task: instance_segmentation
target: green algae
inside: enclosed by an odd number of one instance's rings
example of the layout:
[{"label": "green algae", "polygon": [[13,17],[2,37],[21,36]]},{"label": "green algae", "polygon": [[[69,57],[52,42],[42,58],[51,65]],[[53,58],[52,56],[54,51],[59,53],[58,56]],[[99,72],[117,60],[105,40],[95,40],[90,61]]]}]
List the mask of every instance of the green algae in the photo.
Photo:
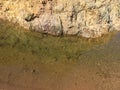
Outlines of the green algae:
[{"label": "green algae", "polygon": [[[91,39],[84,38],[71,36],[66,37],[60,36],[62,37],[55,37],[38,33],[36,32],[29,31],[22,28],[17,25],[4,21],[0,21],[0,84],[2,83],[6,83],[17,87],[29,87],[33,89],[34,88],[39,88],[43,90],[66,90],[66,87],[74,88],[75,87],[79,89],[81,86],[85,87],[92,88],[91,90],[95,87],[95,90],[112,90],[117,87],[119,88],[120,60],[120,46],[119,48],[120,42],[120,33],[113,32],[103,36],[99,38]],[[107,81],[110,80],[110,82]]]},{"label": "green algae", "polygon": [[74,36],[70,36],[64,37],[65,36],[57,37],[51,36],[43,34],[39,34],[41,33],[26,30],[16,24],[16,25],[6,21],[2,21],[1,19],[0,24],[0,64],[20,64],[21,61],[21,64],[32,62],[31,63],[35,61],[36,60],[49,63],[51,61],[61,61],[78,60],[79,57],[88,51],[99,46],[104,44],[110,40],[113,35],[114,34],[103,35],[102,37],[94,39],[81,38],[81,37]]}]

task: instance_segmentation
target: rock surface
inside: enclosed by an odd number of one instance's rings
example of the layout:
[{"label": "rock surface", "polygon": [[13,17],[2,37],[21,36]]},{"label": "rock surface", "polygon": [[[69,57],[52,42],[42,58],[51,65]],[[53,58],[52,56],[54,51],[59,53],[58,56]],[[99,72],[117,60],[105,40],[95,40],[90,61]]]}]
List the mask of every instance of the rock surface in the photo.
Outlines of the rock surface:
[{"label": "rock surface", "polygon": [[31,24],[31,29],[32,29],[39,32],[44,33],[50,34],[53,35],[57,35],[58,36],[62,34],[63,30],[62,31],[62,26],[61,21],[59,16],[49,14],[45,13],[47,14],[41,15],[41,17],[36,19],[32,21],[31,20],[30,26]]},{"label": "rock surface", "polygon": [[[31,0],[0,0],[0,18],[5,19],[6,19],[15,23],[19,23],[22,26],[26,28],[27,28],[31,27],[37,31],[54,35],[59,35],[63,34],[70,35],[76,35],[85,37],[89,38],[93,38],[101,36],[101,35],[110,32],[108,31],[119,30],[120,26],[120,0],[33,0],[35,1]],[[29,14],[33,14],[34,12],[34,15],[40,17],[38,18],[33,19],[30,21],[26,21],[25,18],[28,17]],[[47,28],[46,26],[47,24]]]}]

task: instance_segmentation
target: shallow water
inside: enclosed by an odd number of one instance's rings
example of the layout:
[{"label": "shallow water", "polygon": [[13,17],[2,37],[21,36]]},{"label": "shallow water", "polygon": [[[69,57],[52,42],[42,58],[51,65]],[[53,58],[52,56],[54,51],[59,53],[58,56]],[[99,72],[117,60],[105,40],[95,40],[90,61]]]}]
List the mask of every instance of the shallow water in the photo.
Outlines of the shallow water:
[{"label": "shallow water", "polygon": [[79,37],[55,37],[38,33],[30,31],[24,30],[20,27],[14,25],[8,22],[2,21],[0,21],[0,89],[9,90],[120,90],[120,55],[120,42],[119,37],[120,39],[120,33],[118,32],[114,32],[107,35],[102,36],[101,38],[91,39],[87,39]]}]

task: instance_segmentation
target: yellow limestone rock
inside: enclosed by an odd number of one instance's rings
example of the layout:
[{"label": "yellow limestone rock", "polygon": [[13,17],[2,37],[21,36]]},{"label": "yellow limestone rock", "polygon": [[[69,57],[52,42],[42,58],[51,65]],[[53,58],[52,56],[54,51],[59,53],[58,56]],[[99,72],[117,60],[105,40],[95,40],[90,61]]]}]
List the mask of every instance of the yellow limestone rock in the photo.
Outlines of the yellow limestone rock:
[{"label": "yellow limestone rock", "polygon": [[[29,29],[29,27],[34,26],[37,22],[37,21],[41,20],[46,21],[43,23],[48,23],[46,19],[50,18],[49,19],[48,21],[51,21],[49,28],[49,30],[52,24],[54,27],[62,27],[60,30],[62,29],[62,34],[71,35],[78,35],[89,38],[93,38],[101,36],[103,34],[113,30],[119,30],[120,26],[120,0],[23,0],[0,0],[0,18],[5,19],[11,21],[15,23],[17,22],[18,23],[22,26]],[[25,19],[27,16],[29,19],[27,22]],[[55,20],[57,24],[53,23],[55,22],[50,20]],[[37,24],[37,26],[39,26],[40,27],[42,25]],[[40,31],[42,30],[38,30],[36,31]],[[59,16],[59,21],[58,19]]]}]

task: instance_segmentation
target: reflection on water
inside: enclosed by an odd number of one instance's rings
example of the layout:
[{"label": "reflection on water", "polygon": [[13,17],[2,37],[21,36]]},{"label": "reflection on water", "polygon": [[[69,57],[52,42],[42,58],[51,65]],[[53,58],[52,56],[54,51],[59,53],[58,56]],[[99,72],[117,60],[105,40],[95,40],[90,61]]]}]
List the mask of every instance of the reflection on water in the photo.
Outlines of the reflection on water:
[{"label": "reflection on water", "polygon": [[87,39],[79,37],[56,37],[45,35],[39,34],[41,33],[32,32],[25,30],[24,30],[20,27],[16,26],[16,27],[9,23],[4,21],[0,21],[0,76],[0,82],[3,82],[12,84],[27,88],[27,87],[32,88],[37,88],[39,90],[120,90],[119,84],[120,85],[119,79],[120,73],[119,67],[120,69],[120,46],[119,48],[120,42],[120,33],[114,34],[116,33],[111,33],[100,38],[92,39]]}]

